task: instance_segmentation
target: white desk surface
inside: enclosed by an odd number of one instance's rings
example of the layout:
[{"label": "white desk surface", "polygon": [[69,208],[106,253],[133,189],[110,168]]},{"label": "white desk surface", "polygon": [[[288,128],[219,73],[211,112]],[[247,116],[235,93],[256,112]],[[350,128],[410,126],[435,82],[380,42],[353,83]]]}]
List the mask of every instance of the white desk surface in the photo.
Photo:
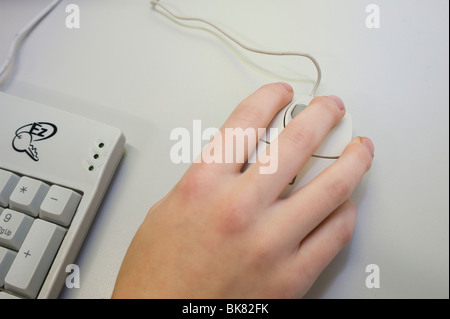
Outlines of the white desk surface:
[{"label": "white desk surface", "polygon": [[[323,70],[323,81],[317,94],[336,94],[343,98],[353,119],[354,135],[370,136],[376,145],[376,154],[372,169],[352,197],[360,210],[353,240],[327,268],[308,294],[308,298],[449,298],[449,3],[445,0],[425,1],[295,0],[191,0],[187,1],[161,0],[179,14],[202,17],[215,22],[250,45],[273,50],[307,51],[317,58]],[[180,24],[151,9],[148,0],[75,0],[62,2],[24,41],[10,77],[0,90],[105,122],[121,128],[127,137],[126,153],[77,260],[81,274],[81,289],[63,290],[61,298],[109,298],[123,257],[134,234],[150,207],[171,189],[183,174],[188,165],[177,165],[170,162],[169,151],[174,142],[169,139],[170,130],[179,126],[191,130],[193,120],[201,119],[203,128],[219,127],[240,101],[266,82],[289,81],[297,92],[309,93],[316,75],[311,63],[300,58],[264,57],[242,51],[214,32],[196,23]],[[0,0],[0,61],[4,61],[12,36],[51,0]],[[76,29],[65,28],[66,6],[71,3],[79,4],[81,28]],[[381,28],[372,30],[366,27],[366,5],[374,3],[380,7]],[[380,289],[368,289],[365,284],[366,268],[371,263],[380,267]]]}]

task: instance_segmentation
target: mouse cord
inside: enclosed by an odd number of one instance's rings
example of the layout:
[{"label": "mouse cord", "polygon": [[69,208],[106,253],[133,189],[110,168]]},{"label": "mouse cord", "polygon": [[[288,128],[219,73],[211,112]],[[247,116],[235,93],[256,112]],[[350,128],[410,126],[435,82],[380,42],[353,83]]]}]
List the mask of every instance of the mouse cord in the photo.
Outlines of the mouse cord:
[{"label": "mouse cord", "polygon": [[6,72],[11,64],[14,60],[16,56],[21,43],[27,36],[44,17],[52,11],[61,0],[54,0],[46,7],[42,10],[26,25],[16,34],[9,48],[8,54],[6,59],[4,63],[0,67],[0,83],[3,76]]},{"label": "mouse cord", "polygon": [[283,56],[298,56],[305,57],[312,61],[317,71],[317,79],[315,83],[314,87],[310,94],[311,96],[315,96],[319,85],[321,80],[321,70],[319,65],[317,61],[314,57],[307,53],[295,52],[285,52],[269,51],[265,50],[255,49],[244,44],[214,24],[206,20],[199,18],[178,16],[172,12],[166,7],[159,2],[159,0],[151,0],[152,7],[159,6],[170,15],[175,18],[179,20],[192,21],[196,21],[204,23],[212,27],[221,33],[226,37],[238,45],[246,50],[257,53],[266,55]]}]

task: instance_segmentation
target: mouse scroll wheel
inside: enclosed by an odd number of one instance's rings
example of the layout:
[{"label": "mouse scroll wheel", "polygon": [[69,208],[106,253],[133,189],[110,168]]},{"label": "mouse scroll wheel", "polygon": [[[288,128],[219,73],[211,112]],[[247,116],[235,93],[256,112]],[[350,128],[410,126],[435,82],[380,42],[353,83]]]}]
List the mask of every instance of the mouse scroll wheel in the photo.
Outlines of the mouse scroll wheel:
[{"label": "mouse scroll wheel", "polygon": [[296,116],[303,110],[308,106],[304,104],[296,104],[292,110],[291,114],[291,118],[294,118]]}]

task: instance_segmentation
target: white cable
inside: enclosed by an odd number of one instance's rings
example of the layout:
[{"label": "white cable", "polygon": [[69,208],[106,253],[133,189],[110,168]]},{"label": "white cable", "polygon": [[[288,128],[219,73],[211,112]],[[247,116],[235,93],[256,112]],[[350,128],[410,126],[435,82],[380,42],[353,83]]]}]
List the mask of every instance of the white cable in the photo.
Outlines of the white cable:
[{"label": "white cable", "polygon": [[260,54],[280,56],[299,56],[308,58],[312,61],[317,70],[317,79],[314,87],[310,95],[315,96],[319,85],[321,80],[321,70],[319,65],[317,61],[314,57],[307,53],[297,52],[283,52],[271,51],[256,49],[250,47],[244,44],[214,24],[206,20],[200,18],[190,17],[185,17],[177,15],[172,12],[166,7],[159,2],[159,0],[151,0],[150,3],[154,6],[152,7],[158,6],[160,7],[173,17],[179,20],[192,21],[196,21],[204,23],[214,28],[235,43],[246,50]]},{"label": "white cable", "polygon": [[2,66],[0,66],[0,81],[6,72],[11,64],[14,60],[16,56],[21,43],[26,37],[44,17],[52,11],[61,0],[54,0],[46,7],[42,10],[26,25],[16,34],[9,48],[8,54],[6,59]]}]

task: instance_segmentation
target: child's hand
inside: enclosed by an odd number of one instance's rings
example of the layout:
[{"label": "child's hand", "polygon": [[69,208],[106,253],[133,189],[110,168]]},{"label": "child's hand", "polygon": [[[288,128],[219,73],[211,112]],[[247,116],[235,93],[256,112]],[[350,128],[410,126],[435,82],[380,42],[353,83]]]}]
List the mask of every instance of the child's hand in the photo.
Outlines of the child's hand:
[{"label": "child's hand", "polygon": [[[284,199],[279,199],[279,195],[310,157],[333,126],[339,122],[345,113],[342,101],[336,97],[320,97],[313,100],[309,106],[291,121],[278,137],[278,171],[274,174],[260,174],[257,162],[242,174],[242,163],[201,163],[192,165],[177,185],[162,200],[152,207],[129,247],[118,276],[113,296],[117,298],[281,298],[302,297],[308,290],[322,271],[342,248],[348,243],[352,235],[357,212],[355,207],[348,199],[364,174],[369,170],[373,157],[373,143],[367,138],[355,138],[336,162],[306,186]],[[293,99],[292,88],[285,84],[278,83],[264,86],[241,103],[230,116],[222,128],[261,128],[267,127],[274,115]]]}]

